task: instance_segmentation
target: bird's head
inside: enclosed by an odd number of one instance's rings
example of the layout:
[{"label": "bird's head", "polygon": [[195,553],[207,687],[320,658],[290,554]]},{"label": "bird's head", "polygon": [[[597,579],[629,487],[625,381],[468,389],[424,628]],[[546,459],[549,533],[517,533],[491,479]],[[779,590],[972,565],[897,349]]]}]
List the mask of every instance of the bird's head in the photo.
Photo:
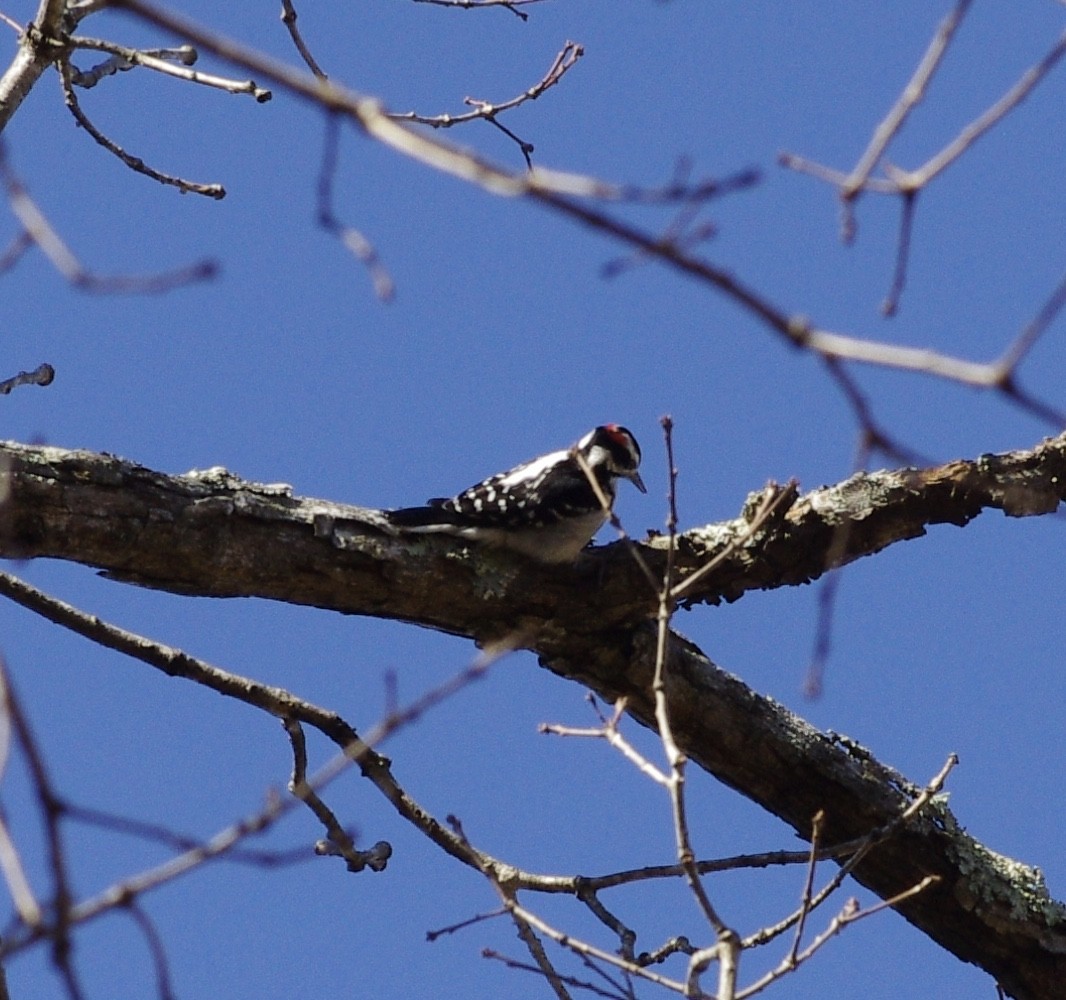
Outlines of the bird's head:
[{"label": "bird's head", "polygon": [[641,459],[641,452],[637,441],[629,430],[619,424],[606,424],[597,427],[584,436],[578,443],[578,449],[592,470],[597,471],[603,470],[612,476],[629,479],[642,493],[648,492],[638,472]]}]

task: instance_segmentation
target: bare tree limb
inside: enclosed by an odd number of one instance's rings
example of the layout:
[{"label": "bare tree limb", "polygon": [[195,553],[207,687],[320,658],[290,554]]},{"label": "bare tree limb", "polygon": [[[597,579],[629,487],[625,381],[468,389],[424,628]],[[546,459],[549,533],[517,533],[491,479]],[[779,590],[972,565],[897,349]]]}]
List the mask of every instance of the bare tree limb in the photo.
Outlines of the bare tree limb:
[{"label": "bare tree limb", "polygon": [[[594,689],[610,703],[624,697],[629,715],[655,728],[656,595],[623,546],[608,546],[568,567],[540,567],[451,540],[396,538],[376,511],[292,497],[287,486],[258,487],[220,470],[170,477],[110,456],[7,444],[1,447],[0,556],[66,558],[105,569],[114,577],[180,593],[220,596],[251,595],[407,621],[489,642],[523,625],[521,645],[537,652],[544,667]],[[820,732],[718,668],[697,648],[674,632],[668,648],[669,708],[674,740],[687,756],[809,837],[811,815],[824,809],[824,843],[838,844],[892,823],[921,792],[848,739]],[[821,574],[841,523],[851,521],[843,563],[922,534],[934,523],[965,524],[986,508],[1021,517],[1054,511],[1066,492],[1066,434],[1027,450],[923,469],[863,474],[802,496],[685,596],[688,603],[733,599],[751,589],[791,585]],[[904,916],[960,958],[983,967],[1020,1000],[1052,1000],[1066,979],[1066,910],[1049,898],[1038,871],[996,855],[962,831],[939,799],[921,816],[864,856],[852,875],[884,899],[894,899],[936,874],[940,882],[895,904]],[[675,567],[681,580],[750,526],[743,518],[678,534]],[[641,547],[644,559],[659,572],[666,554],[656,538]],[[466,856],[466,839],[441,831],[444,849]]]}]

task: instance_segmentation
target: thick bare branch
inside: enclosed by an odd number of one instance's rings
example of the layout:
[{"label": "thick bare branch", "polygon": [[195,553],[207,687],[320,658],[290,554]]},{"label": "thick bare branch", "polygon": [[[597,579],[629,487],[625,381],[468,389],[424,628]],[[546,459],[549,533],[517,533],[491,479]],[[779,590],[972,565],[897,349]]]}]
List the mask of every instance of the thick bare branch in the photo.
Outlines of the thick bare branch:
[{"label": "thick bare branch", "polygon": [[54,60],[56,54],[50,40],[59,34],[67,6],[66,0],[41,0],[35,19],[19,39],[18,51],[14,59],[0,78],[0,134],[3,130],[37,81]]},{"label": "thick bare branch", "polygon": [[[402,619],[487,642],[522,627],[522,644],[538,653],[545,668],[590,687],[612,702],[624,696],[628,713],[645,725],[655,727],[655,594],[622,545],[600,549],[571,567],[540,567],[443,539],[414,540],[393,536],[377,511],[291,497],[287,486],[255,486],[220,470],[170,477],[110,456],[17,445],[0,446],[0,556],[53,556],[105,568],[112,576],[175,592],[219,596],[253,595],[369,615]],[[718,668],[680,635],[671,636],[668,670],[671,726],[678,746],[689,757],[808,836],[813,813],[825,812],[824,843],[840,843],[892,823],[920,791],[859,746],[819,731]],[[711,601],[738,596],[748,589],[792,584],[822,573],[841,523],[851,523],[842,563],[924,533],[930,523],[964,524],[988,507],[1016,516],[1052,512],[1066,493],[1065,434],[1031,450],[950,463],[935,468],[865,474],[803,496],[703,579],[686,600]],[[929,813],[868,853],[852,874],[884,899],[891,899],[936,874],[939,883],[897,904],[903,915],[960,958],[980,965],[1022,1000],[1053,998],[1066,978],[1066,911],[1048,897],[1038,872],[990,852],[960,830],[943,804],[934,802]],[[692,572],[749,524],[744,518],[678,535],[677,574]],[[665,556],[654,539],[642,548],[649,565],[660,568]]]},{"label": "thick bare branch", "polygon": [[[529,621],[529,646],[536,648],[539,628],[548,623],[580,636],[633,626],[654,617],[658,597],[623,544],[606,546],[569,568],[544,567],[473,547],[466,558],[454,558],[461,542],[430,536],[398,536],[376,510],[293,496],[287,484],[252,484],[220,468],[172,477],[108,455],[4,442],[0,456],[0,558],[63,558],[102,568],[115,578],[165,590],[209,596],[257,596],[351,613],[394,618],[484,640],[514,636],[516,621]],[[750,526],[767,499],[762,490],[738,519],[692,528],[678,535],[675,563],[676,589],[685,605],[735,600],[748,591],[807,583],[832,568],[925,534],[931,524],[964,525],[988,508],[1016,517],[1052,513],[1066,496],[1066,437],[1066,433],[1029,449],[925,468],[860,473],[839,484],[784,498],[756,532]],[[639,547],[646,565],[661,578],[668,539],[656,536]],[[703,565],[739,539],[732,552],[707,574]],[[575,584],[595,578],[598,585],[575,592]],[[843,525],[849,526],[846,546],[837,543]],[[438,598],[443,587],[451,594],[447,609]],[[685,587],[686,579],[701,573],[697,586]]]}]

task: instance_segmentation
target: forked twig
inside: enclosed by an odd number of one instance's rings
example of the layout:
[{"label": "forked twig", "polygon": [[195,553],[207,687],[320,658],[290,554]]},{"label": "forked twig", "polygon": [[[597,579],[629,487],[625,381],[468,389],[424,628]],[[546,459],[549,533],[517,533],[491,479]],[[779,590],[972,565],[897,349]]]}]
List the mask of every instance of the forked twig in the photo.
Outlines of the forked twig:
[{"label": "forked twig", "polygon": [[144,175],[162,184],[175,187],[180,191],[203,195],[218,200],[224,199],[226,192],[222,185],[195,182],[162,172],[148,165],[141,159],[131,154],[101,132],[86,115],[74,91],[72,67],[68,60],[64,60],[60,65],[60,76],[65,102],[72,115],[82,128],[100,145],[118,158],[133,171]]},{"label": "forked twig", "polygon": [[412,0],[416,3],[422,3],[459,9],[480,9],[494,7],[505,8],[525,22],[529,16],[518,8],[542,2],[545,0]]},{"label": "forked twig", "polygon": [[[71,84],[85,88],[93,87],[101,78],[139,66],[182,81],[221,90],[231,94],[252,96],[258,104],[272,100],[272,92],[260,87],[251,80],[238,80],[205,73],[190,68],[197,60],[196,50],[187,45],[173,49],[139,50],[105,40],[76,35],[69,38],[68,44],[71,51],[92,50],[108,53],[112,58],[101,66],[85,73],[70,65]],[[69,54],[62,62],[69,65]]]},{"label": "forked twig", "polygon": [[561,81],[566,72],[574,66],[584,53],[582,45],[567,40],[541,80],[517,96],[499,103],[490,102],[470,97],[464,98],[464,103],[475,110],[458,115],[444,114],[433,116],[422,115],[413,111],[404,113],[390,113],[389,117],[395,120],[412,122],[436,128],[448,128],[483,119],[498,128],[518,145],[529,168],[533,169],[530,154],[535,150],[532,144],[520,138],[497,119],[499,115],[537,98]]}]

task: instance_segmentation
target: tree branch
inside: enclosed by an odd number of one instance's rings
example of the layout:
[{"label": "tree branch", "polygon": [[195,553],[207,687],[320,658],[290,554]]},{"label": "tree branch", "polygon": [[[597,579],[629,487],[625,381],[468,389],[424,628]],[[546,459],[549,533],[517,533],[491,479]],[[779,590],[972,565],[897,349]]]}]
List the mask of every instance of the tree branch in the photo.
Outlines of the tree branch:
[{"label": "tree branch", "polygon": [[[611,703],[623,696],[631,716],[654,729],[655,594],[622,545],[594,550],[571,567],[543,567],[451,539],[397,536],[375,510],[293,497],[288,486],[250,484],[220,469],[172,477],[108,455],[5,443],[0,449],[0,557],[57,557],[103,568],[111,577],[178,593],[208,596],[255,596],[416,623],[485,642],[518,633],[547,669],[592,688]],[[734,600],[749,590],[796,584],[896,542],[921,536],[932,523],[965,524],[984,509],[997,508],[1012,516],[1050,513],[1066,495],[1066,434],[1026,450],[923,469],[863,474],[780,504],[779,512],[683,596],[688,603]],[[824,810],[823,842],[832,846],[891,823],[919,792],[905,778],[853,743],[819,731],[715,666],[699,649],[677,634],[671,636],[668,694],[674,737],[683,753],[808,836],[811,815]],[[1066,978],[1066,909],[1049,899],[1039,872],[994,854],[959,829],[946,806],[934,801],[928,814],[875,848],[856,868],[853,876],[884,899],[891,899],[933,874],[941,882],[896,906],[906,918],[963,960],[979,964],[1020,1000],[1055,998]],[[678,535],[674,577],[681,583],[738,534],[748,531],[753,502],[744,517]],[[652,538],[641,550],[654,572],[662,569],[664,540]],[[847,545],[834,544],[847,524]]]}]

